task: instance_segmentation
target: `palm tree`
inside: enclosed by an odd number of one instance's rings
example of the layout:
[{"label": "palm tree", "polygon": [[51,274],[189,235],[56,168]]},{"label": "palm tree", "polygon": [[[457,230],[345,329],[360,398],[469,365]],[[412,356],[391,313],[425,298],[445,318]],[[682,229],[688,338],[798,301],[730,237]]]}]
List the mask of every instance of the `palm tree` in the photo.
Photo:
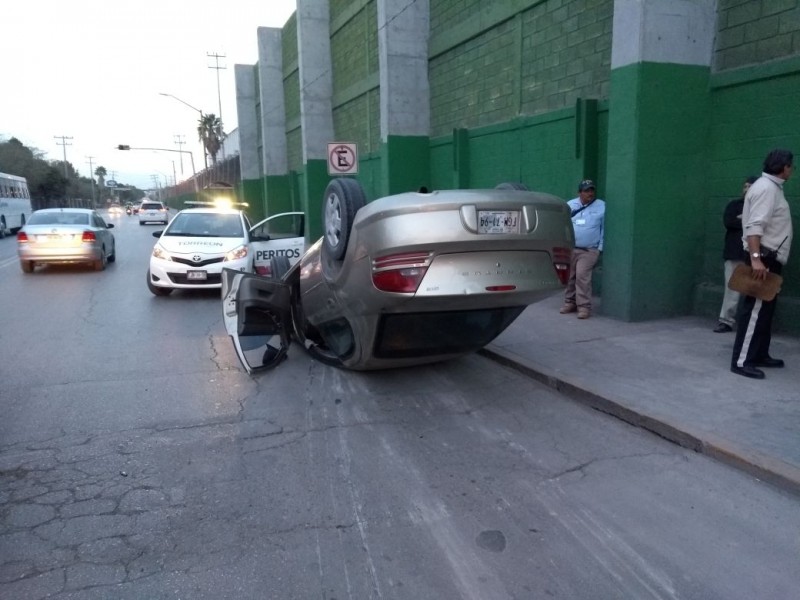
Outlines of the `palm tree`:
[{"label": "palm tree", "polygon": [[101,188],[106,184],[104,179],[107,174],[107,170],[103,166],[99,166],[95,169],[94,174],[98,177],[98,181],[97,185]]},{"label": "palm tree", "polygon": [[95,169],[94,174],[98,177],[97,185],[99,192],[100,198],[97,200],[101,206],[105,206],[105,203],[103,199],[105,183],[105,177],[107,174],[106,168],[100,165]]},{"label": "palm tree", "polygon": [[197,128],[199,139],[203,144],[206,151],[212,158],[212,163],[215,164],[217,155],[221,147],[221,143],[225,138],[222,121],[213,113],[202,115],[198,123],[198,128]]}]

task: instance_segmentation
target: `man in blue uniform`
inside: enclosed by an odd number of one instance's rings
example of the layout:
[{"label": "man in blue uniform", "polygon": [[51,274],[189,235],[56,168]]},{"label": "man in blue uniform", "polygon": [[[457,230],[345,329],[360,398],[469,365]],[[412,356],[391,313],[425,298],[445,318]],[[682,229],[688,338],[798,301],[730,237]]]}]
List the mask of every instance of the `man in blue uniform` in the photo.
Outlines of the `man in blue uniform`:
[{"label": "man in blue uniform", "polygon": [[565,302],[560,311],[561,315],[576,312],[579,319],[585,319],[591,317],[592,301],[592,274],[603,249],[605,202],[596,198],[596,190],[594,182],[590,180],[580,181],[578,189],[579,196],[568,201],[572,214],[572,220],[575,237],[575,248],[572,255],[570,276],[565,293]]}]

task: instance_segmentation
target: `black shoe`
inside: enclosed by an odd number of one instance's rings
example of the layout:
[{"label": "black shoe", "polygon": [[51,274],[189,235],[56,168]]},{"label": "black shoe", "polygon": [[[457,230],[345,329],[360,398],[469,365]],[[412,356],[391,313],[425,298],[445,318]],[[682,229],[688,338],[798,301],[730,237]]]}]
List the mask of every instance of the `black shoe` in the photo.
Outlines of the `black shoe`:
[{"label": "black shoe", "polygon": [[744,367],[732,366],[731,368],[731,372],[750,378],[759,379],[765,379],[765,373],[759,369],[749,365],[742,366]]},{"label": "black shoe", "polygon": [[782,359],[773,358],[768,356],[766,358],[754,361],[753,364],[758,367],[775,368],[783,368],[785,364]]},{"label": "black shoe", "polygon": [[713,332],[718,333],[731,332],[733,328],[729,325],[723,322],[719,322],[717,326],[713,330]]}]

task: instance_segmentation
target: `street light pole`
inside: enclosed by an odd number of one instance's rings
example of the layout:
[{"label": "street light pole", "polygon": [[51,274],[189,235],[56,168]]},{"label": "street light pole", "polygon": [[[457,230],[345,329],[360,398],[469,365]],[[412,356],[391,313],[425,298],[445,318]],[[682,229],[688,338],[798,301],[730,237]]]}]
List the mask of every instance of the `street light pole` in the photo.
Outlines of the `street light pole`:
[{"label": "street light pole", "polygon": [[[174,99],[192,109],[198,112],[200,116],[200,121],[202,122],[204,115],[203,111],[199,109],[185,101],[171,94],[160,92],[159,91],[159,95],[170,97]],[[207,158],[206,152],[204,147],[204,164],[206,169],[208,167]]]},{"label": "street light pole", "polygon": [[90,184],[92,195],[92,207],[93,209],[97,208],[95,189],[94,190],[95,185],[93,167],[93,156],[87,156],[90,168]]},{"label": "street light pole", "polygon": [[194,187],[195,189],[195,193],[199,193],[199,187],[198,180],[196,176],[195,165],[193,158],[193,153],[189,151],[170,149],[147,147],[133,147],[121,144],[117,146],[118,150],[128,151],[133,150],[144,150],[157,151],[176,152],[188,154],[190,158],[192,167]]}]

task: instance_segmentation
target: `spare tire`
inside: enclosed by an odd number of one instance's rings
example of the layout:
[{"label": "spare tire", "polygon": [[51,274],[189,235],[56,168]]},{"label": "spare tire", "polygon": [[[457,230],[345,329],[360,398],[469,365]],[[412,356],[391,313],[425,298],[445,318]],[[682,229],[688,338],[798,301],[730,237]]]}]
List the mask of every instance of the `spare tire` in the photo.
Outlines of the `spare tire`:
[{"label": "spare tire", "polygon": [[344,258],[354,218],[358,210],[366,203],[363,188],[355,179],[339,178],[331,181],[326,188],[323,201],[322,216],[324,233],[323,242],[323,248],[330,258],[339,261]]}]

